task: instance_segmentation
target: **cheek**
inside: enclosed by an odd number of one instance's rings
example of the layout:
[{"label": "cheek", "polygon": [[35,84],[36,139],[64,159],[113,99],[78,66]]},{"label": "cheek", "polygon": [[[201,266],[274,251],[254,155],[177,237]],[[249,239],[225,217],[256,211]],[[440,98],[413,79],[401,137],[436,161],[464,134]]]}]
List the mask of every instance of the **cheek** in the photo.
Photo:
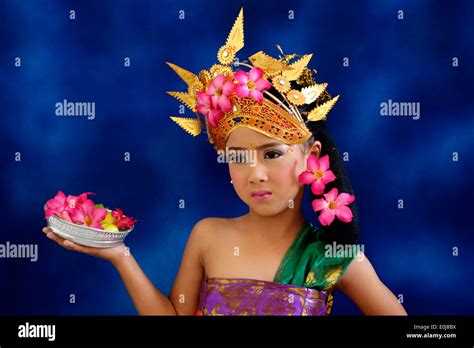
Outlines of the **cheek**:
[{"label": "cheek", "polygon": [[232,181],[234,188],[238,191],[246,185],[247,179],[247,174],[245,169],[244,166],[238,166],[230,165],[229,168],[230,177]]},{"label": "cheek", "polygon": [[298,157],[290,157],[280,166],[273,171],[271,177],[273,182],[286,188],[293,187],[299,188],[298,175],[306,169],[303,163],[303,160]]}]

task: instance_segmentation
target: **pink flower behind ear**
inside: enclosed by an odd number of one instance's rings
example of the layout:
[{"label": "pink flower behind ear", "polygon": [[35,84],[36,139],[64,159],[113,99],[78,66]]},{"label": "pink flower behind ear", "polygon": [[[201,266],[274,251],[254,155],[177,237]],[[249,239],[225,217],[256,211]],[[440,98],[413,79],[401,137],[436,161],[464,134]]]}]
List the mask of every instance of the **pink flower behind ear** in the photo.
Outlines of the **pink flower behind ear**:
[{"label": "pink flower behind ear", "polygon": [[336,176],[334,174],[329,168],[329,156],[325,155],[318,159],[315,155],[309,155],[307,162],[307,170],[301,173],[298,178],[299,182],[303,184],[311,184],[311,190],[315,195],[319,195],[323,194],[324,190],[326,184],[335,180]]},{"label": "pink flower behind ear", "polygon": [[342,193],[338,195],[338,188],[334,188],[326,194],[324,194],[324,198],[318,199],[313,200],[312,205],[314,212],[320,211],[319,220],[323,226],[327,226],[331,224],[336,216],[340,220],[347,223],[352,221],[353,215],[351,209],[347,205],[351,204],[355,200],[355,196],[347,193]]},{"label": "pink flower behind ear", "polygon": [[238,97],[241,98],[247,97],[249,96],[255,100],[260,103],[263,101],[263,96],[262,91],[270,89],[271,85],[268,81],[263,78],[263,70],[257,67],[253,67],[248,73],[242,70],[235,73],[234,77],[238,82],[235,90]]}]

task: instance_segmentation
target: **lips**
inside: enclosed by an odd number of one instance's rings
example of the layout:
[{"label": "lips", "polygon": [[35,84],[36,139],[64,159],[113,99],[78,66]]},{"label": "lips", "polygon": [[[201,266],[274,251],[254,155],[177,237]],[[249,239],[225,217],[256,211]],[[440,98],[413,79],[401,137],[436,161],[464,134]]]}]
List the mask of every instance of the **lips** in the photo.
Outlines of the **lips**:
[{"label": "lips", "polygon": [[253,198],[256,200],[265,200],[270,198],[272,194],[272,192],[267,190],[259,190],[257,191],[253,191],[251,194],[252,198]]}]

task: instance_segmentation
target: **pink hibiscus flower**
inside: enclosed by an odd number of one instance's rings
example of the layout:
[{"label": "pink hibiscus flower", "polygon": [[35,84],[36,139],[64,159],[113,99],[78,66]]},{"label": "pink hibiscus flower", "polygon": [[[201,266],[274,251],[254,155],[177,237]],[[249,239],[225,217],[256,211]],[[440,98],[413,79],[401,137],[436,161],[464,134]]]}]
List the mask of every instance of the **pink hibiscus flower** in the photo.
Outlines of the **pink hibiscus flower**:
[{"label": "pink hibiscus flower", "polygon": [[253,67],[248,73],[242,70],[235,73],[234,77],[238,82],[235,90],[238,97],[243,98],[249,96],[255,100],[260,103],[263,101],[263,96],[262,91],[270,89],[271,85],[268,81],[263,78],[263,70],[257,67]]},{"label": "pink hibiscus flower", "polygon": [[115,220],[115,224],[119,230],[127,230],[131,228],[137,220],[134,220],[133,218],[125,216],[120,208],[116,208],[116,211],[112,212],[112,215]]},{"label": "pink hibiscus flower", "polygon": [[95,208],[92,200],[88,199],[78,207],[69,209],[69,212],[72,222],[91,227],[103,230],[103,226],[99,223],[105,218],[107,214],[107,210],[104,208]]},{"label": "pink hibiscus flower", "polygon": [[227,79],[224,74],[220,74],[212,80],[208,87],[207,92],[211,99],[211,102],[213,109],[220,109],[224,113],[230,110],[232,106],[229,96],[231,96],[235,89],[235,84],[231,80]]},{"label": "pink hibiscus flower", "polygon": [[336,216],[340,220],[347,223],[352,221],[353,215],[351,209],[347,205],[351,204],[355,200],[355,196],[347,193],[342,193],[338,195],[338,188],[334,188],[326,194],[324,194],[324,198],[317,199],[313,200],[312,205],[314,211],[316,212],[322,210],[319,216],[319,220],[323,226],[327,226],[331,224]]},{"label": "pink hibiscus flower", "polygon": [[315,155],[310,155],[307,160],[307,170],[301,173],[298,177],[299,182],[303,184],[311,184],[311,190],[315,195],[319,195],[323,194],[324,190],[326,184],[335,180],[336,176],[334,174],[329,168],[329,156],[325,155],[318,159]]}]

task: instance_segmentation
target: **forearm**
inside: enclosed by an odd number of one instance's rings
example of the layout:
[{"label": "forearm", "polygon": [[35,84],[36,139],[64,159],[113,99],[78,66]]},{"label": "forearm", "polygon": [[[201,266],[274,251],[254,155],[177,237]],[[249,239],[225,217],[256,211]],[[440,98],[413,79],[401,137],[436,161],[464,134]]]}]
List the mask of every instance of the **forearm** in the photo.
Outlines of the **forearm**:
[{"label": "forearm", "polygon": [[158,290],[151,282],[131,254],[120,258],[112,263],[117,270],[132,300],[139,315],[178,315],[171,301]]}]

